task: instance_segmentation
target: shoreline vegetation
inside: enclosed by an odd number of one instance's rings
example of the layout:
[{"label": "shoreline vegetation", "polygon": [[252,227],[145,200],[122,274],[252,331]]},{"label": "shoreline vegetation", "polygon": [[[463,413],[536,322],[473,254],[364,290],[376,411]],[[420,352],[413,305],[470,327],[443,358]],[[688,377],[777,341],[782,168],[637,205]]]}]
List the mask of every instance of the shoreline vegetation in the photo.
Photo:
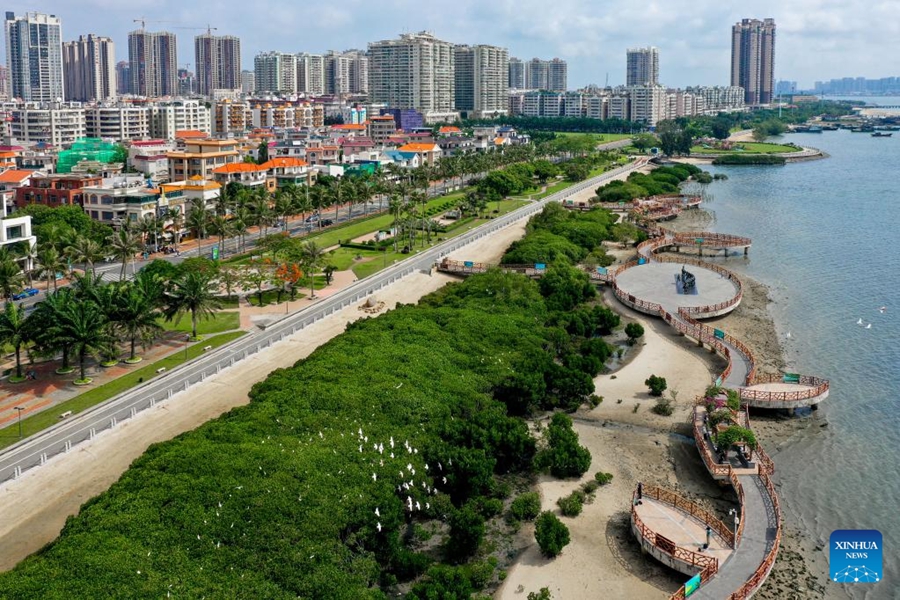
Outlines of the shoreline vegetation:
[{"label": "shoreline vegetation", "polygon": [[[498,580],[495,536],[484,544],[486,523],[494,534],[519,525],[505,516],[515,483],[536,469],[566,477],[583,475],[592,461],[562,412],[546,434],[533,437],[522,418],[536,411],[574,408],[591,399],[592,379],[612,353],[610,345],[598,336],[616,325],[610,310],[588,304],[596,292],[586,276],[562,257],[551,264],[542,282],[496,271],[441,289],[414,306],[403,306],[380,317],[359,321],[293,368],[275,371],[251,391],[251,404],[175,440],[152,447],[109,490],[85,505],[79,516],[69,520],[59,539],[0,578],[0,596],[22,596],[120,594],[127,589],[156,593],[177,581],[175,592],[194,596],[235,588],[270,597],[289,596],[381,597],[384,592],[404,591],[417,599],[450,593],[463,597]],[[545,227],[587,252],[609,236],[610,214],[578,215],[553,204],[543,215]],[[75,565],[86,557],[100,570]],[[65,562],[67,577],[55,577]]]},{"label": "shoreline vegetation", "polygon": [[[216,570],[230,564],[243,564],[254,557],[241,549],[246,534],[254,537],[253,543],[272,542],[262,533],[249,531],[251,527],[268,528],[273,523],[261,523],[258,510],[241,515],[255,523],[234,525],[244,534],[218,546],[224,540],[215,541],[198,529],[203,518],[216,525],[214,497],[253,501],[253,507],[275,507],[274,517],[282,511],[294,511],[292,502],[302,503],[303,493],[289,503],[271,505],[271,494],[278,494],[277,485],[312,486],[316,479],[329,490],[342,485],[340,478],[354,481],[360,489],[367,489],[371,481],[368,467],[374,468],[375,455],[369,451],[358,453],[356,446],[359,435],[356,427],[339,421],[341,416],[329,415],[331,430],[323,430],[319,418],[339,407],[336,399],[328,395],[329,384],[334,385],[339,375],[320,370],[323,365],[343,347],[355,358],[340,369],[340,373],[358,377],[365,373],[365,386],[352,394],[354,415],[360,427],[368,420],[363,436],[374,438],[398,427],[414,439],[433,431],[435,417],[448,415],[421,398],[440,393],[426,381],[414,392],[412,375],[425,363],[437,370],[439,381],[453,390],[467,390],[466,398],[480,406],[494,406],[471,389],[490,379],[487,374],[501,372],[504,367],[481,367],[475,357],[494,354],[486,351],[494,344],[507,345],[504,335],[515,338],[533,330],[527,321],[536,315],[520,305],[525,298],[546,305],[548,296],[540,299],[514,279],[503,276],[484,286],[480,294],[471,290],[480,280],[449,286],[425,300],[420,307],[404,307],[383,317],[349,327],[348,334],[317,350],[309,362],[314,364],[304,373],[304,362],[292,369],[278,371],[268,380],[254,387],[252,406],[234,410],[224,419],[212,422],[172,442],[157,445],[135,464],[111,490],[84,506],[85,516],[70,520],[61,538],[39,554],[26,560],[9,575],[0,575],[0,590],[12,597],[27,597],[27,590],[43,591],[42,585],[60,585],[59,590],[72,591],[74,583],[55,576],[56,572],[71,571],[72,565],[86,559],[76,549],[81,543],[99,549],[93,561],[113,558],[112,549],[121,552],[122,562],[109,563],[110,572],[102,578],[114,595],[126,587],[153,595],[175,578],[162,576],[161,569],[170,567],[184,573],[179,582],[182,594],[199,590],[187,590],[188,582],[211,582],[214,574],[221,576],[217,589],[223,592],[233,586],[256,586],[276,597],[282,590],[268,587],[261,573],[276,571],[296,586],[303,577],[319,574],[329,579],[314,579],[323,585],[334,585],[334,578],[358,578],[373,585],[383,581],[372,576],[376,567],[368,559],[358,562],[351,554],[365,548],[371,537],[378,541],[370,523],[340,536],[342,548],[326,543],[326,551],[334,551],[354,566],[329,564],[303,541],[302,548],[292,547],[289,562],[292,570],[302,575],[290,575],[284,570],[288,565],[260,565],[232,572],[248,576],[250,580]],[[463,566],[430,567],[423,571],[423,563],[396,547],[401,563],[388,561],[389,568],[418,576],[418,583],[434,586],[460,581],[469,585],[487,583],[489,587],[500,585],[498,597],[522,598],[521,592],[535,592],[553,582],[555,598],[582,596],[561,595],[558,587],[567,581],[584,591],[586,573],[592,573],[591,580],[616,597],[632,594],[642,597],[664,597],[676,589],[681,582],[650,558],[641,556],[628,528],[627,507],[633,486],[637,479],[668,483],[692,499],[722,512],[733,505],[733,500],[710,481],[692,447],[672,433],[683,433],[685,407],[691,404],[694,391],[688,382],[705,385],[717,359],[686,345],[679,347],[678,340],[663,326],[628,310],[614,301],[608,303],[626,321],[643,322],[646,332],[644,339],[626,353],[615,371],[597,374],[594,380],[604,398],[595,408],[582,407],[573,416],[577,441],[591,451],[591,465],[579,479],[557,479],[546,474],[537,476],[543,510],[555,510],[558,499],[593,477],[595,471],[609,471],[614,475],[611,484],[602,486],[596,492],[601,501],[585,505],[583,513],[575,518],[563,518],[562,522],[571,529],[572,544],[553,560],[532,556],[536,549],[532,525],[524,522],[519,529],[496,542],[489,540],[474,560]],[[762,357],[773,358],[772,369],[781,365],[781,353],[773,322],[766,308],[768,299],[766,287],[742,276],[746,283],[745,298],[740,309],[723,320],[724,326],[739,335]],[[141,472],[152,475],[152,485],[171,485],[169,491],[182,515],[180,519],[166,509],[159,534],[176,535],[164,528],[175,523],[201,536],[194,547],[193,536],[175,537],[185,546],[167,556],[160,556],[146,544],[157,544],[162,538],[154,536],[138,548],[129,537],[146,526],[142,521],[143,516],[149,516],[146,497],[136,506],[137,490],[149,489],[150,481],[139,481]],[[788,528],[784,546],[768,583],[759,591],[760,598],[780,598],[796,591],[801,578],[805,589],[815,590],[816,583],[808,568],[811,549],[805,549],[798,533]],[[426,331],[405,318],[419,309],[431,313],[441,329],[424,337],[430,340],[433,334],[440,342],[421,346],[413,365],[405,365],[401,359],[396,373],[379,375],[374,383],[364,363],[368,360],[400,359],[399,344],[409,338],[420,344]],[[674,417],[660,417],[651,413],[645,386],[628,383],[649,375],[639,370],[664,362],[675,372],[669,376],[670,387],[681,392]],[[429,522],[406,521],[394,503],[388,517],[406,524],[407,536],[416,540],[416,554],[435,555],[440,549],[437,541],[444,537],[452,537],[453,523],[432,527]],[[239,465],[229,466],[234,476],[225,484],[212,487],[209,480],[210,469],[202,446],[207,441],[222,450],[233,445],[250,454],[241,459]],[[323,532],[335,530],[326,523],[332,513],[351,517],[351,522],[364,518],[360,503],[351,498],[348,506],[306,505],[298,509],[302,518],[315,518],[323,531],[316,531],[311,539],[321,540]],[[785,439],[784,429],[800,427],[799,420],[780,421],[763,419],[754,422],[762,440]],[[277,450],[285,452],[293,440],[292,456],[303,448],[310,452],[308,460],[323,461],[327,466],[319,472],[319,463],[306,462],[307,472],[300,473],[302,465],[282,470],[277,465],[286,465]],[[511,492],[504,500],[488,493],[481,505],[471,507],[469,525],[496,509],[496,499],[506,504],[517,496]],[[351,466],[345,474],[333,472],[339,461],[329,455],[323,443],[325,433],[341,446],[341,459],[355,459],[361,454],[367,457],[349,461]],[[688,219],[710,222],[714,217],[704,211],[686,211],[668,226],[692,228]],[[553,302],[564,302],[579,290],[578,278],[561,277],[557,280],[563,290]],[[470,341],[448,340],[445,334],[464,332],[476,322],[479,327],[477,345]],[[121,512],[115,519],[103,518],[110,539],[101,539],[93,521],[114,507]],[[494,312],[487,314],[484,308],[500,301],[509,311],[494,327],[485,327],[485,318],[493,323]],[[452,377],[440,375],[442,371],[455,372],[454,360],[469,366],[473,374],[457,384]],[[531,476],[515,475],[508,481],[498,480],[500,488],[506,483],[516,491],[530,489]],[[427,443],[413,443],[419,457],[433,468],[435,448]],[[630,259],[634,249],[620,250],[618,244],[604,243],[609,253],[622,263]],[[371,419],[386,408],[396,412],[390,422],[373,425]],[[227,562],[215,553],[227,550],[240,553],[240,562]],[[353,331],[379,332],[372,347]],[[229,486],[243,476],[250,477],[252,490]],[[606,388],[630,389],[630,395],[619,399],[618,393],[604,394]],[[353,597],[378,597],[376,588],[360,588],[362,595]],[[95,592],[99,584],[93,576],[81,590]],[[185,485],[195,477],[202,481],[200,489]],[[541,447],[540,433],[546,426],[537,428],[535,452]],[[503,440],[476,442],[507,444],[514,438],[505,435]],[[73,561],[60,571],[54,565],[66,559]],[[393,492],[387,491],[383,496],[386,507],[390,505]],[[272,440],[263,436],[273,426],[278,426]],[[464,512],[465,506],[457,507],[451,498],[449,509]],[[136,574],[132,567],[138,563],[149,565]],[[508,572],[503,565],[515,558],[515,566]],[[207,574],[193,572],[198,564],[206,567]],[[163,492],[152,493],[151,501],[162,500]],[[468,314],[457,319],[451,315],[458,309]],[[493,530],[500,514],[487,520]],[[229,509],[240,512],[239,501],[235,500]],[[391,400],[384,406],[379,401],[383,393]],[[473,439],[468,439],[468,450],[477,450]],[[557,232],[567,229],[559,222],[553,224]],[[277,541],[285,532],[279,529],[272,537]],[[510,432],[521,432],[519,425],[510,425]],[[417,462],[415,467],[420,474],[425,465]],[[598,530],[606,539],[606,544],[598,540]],[[499,416],[495,406],[487,415]],[[756,336],[747,337],[745,331],[756,331]],[[33,588],[20,587],[23,582],[30,582]],[[256,465],[256,459],[274,462]],[[334,588],[348,594],[351,588]],[[442,438],[437,447],[449,443]],[[489,546],[496,551],[484,555]],[[144,549],[152,553],[146,561]],[[196,499],[195,503],[184,502],[188,498]],[[340,433],[352,439],[352,444],[345,439]],[[481,282],[492,281],[486,275]],[[610,329],[622,330],[621,325]]]}]

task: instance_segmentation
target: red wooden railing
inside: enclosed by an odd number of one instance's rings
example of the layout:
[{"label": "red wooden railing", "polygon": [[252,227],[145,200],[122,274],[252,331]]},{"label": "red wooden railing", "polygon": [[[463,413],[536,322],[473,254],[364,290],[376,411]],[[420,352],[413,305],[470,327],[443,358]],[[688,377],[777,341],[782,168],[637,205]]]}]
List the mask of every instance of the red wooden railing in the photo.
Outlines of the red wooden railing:
[{"label": "red wooden railing", "polygon": [[709,526],[725,540],[728,546],[735,547],[735,532],[727,526],[710,512],[699,505],[687,499],[672,491],[651,485],[645,485],[642,490],[643,498],[650,498],[671,506],[694,517],[705,525]]},{"label": "red wooden railing", "polygon": [[714,557],[676,546],[672,541],[648,528],[641,520],[636,509],[637,495],[634,491],[631,512],[632,522],[641,537],[653,546],[680,561],[703,569],[711,567],[715,573],[718,569],[718,560]]}]

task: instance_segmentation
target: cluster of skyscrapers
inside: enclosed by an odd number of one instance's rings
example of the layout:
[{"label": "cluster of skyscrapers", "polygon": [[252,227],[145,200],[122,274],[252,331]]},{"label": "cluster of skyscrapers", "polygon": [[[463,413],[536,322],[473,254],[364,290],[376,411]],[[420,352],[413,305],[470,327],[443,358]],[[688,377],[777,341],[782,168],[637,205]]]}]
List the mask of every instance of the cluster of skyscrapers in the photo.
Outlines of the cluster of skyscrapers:
[{"label": "cluster of skyscrapers", "polygon": [[[332,51],[322,54],[267,51],[256,55],[252,70],[241,70],[241,39],[230,35],[213,35],[212,28],[194,38],[195,72],[177,63],[177,42],[175,33],[147,31],[144,25],[128,34],[128,61],[116,62],[113,39],[90,34],[63,43],[59,17],[31,12],[19,17],[7,11],[5,22],[8,68],[4,78],[7,96],[27,102],[106,102],[127,94],[157,99],[197,94],[216,100],[246,94],[354,97],[400,109],[416,109],[433,121],[460,116],[491,117],[508,113],[516,95],[525,92],[565,94],[568,90],[567,63],[559,58],[523,60],[509,56],[506,48],[483,44],[461,45],[442,40],[427,32],[403,34],[397,38],[369,43],[367,50]],[[732,28],[731,88],[742,87],[746,104],[765,104],[773,102],[775,24],[773,20],[744,19]],[[626,50],[626,87],[638,103],[663,101],[660,82],[659,50],[653,46]]]}]

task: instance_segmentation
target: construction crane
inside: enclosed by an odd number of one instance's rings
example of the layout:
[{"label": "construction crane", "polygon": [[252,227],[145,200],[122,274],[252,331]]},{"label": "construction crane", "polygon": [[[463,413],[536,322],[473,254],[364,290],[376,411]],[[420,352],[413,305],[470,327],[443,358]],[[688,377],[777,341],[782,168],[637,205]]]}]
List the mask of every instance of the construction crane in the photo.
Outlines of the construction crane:
[{"label": "construction crane", "polygon": [[207,25],[204,27],[195,27],[187,26],[173,27],[176,29],[200,30],[207,30],[207,35],[211,35],[211,31],[216,31],[219,29],[216,27],[212,27],[211,25]]},{"label": "construction crane", "polygon": [[137,19],[133,19],[133,23],[141,23],[141,31],[145,30],[146,23],[176,23],[172,21],[154,20],[147,20],[146,17],[141,17]]}]

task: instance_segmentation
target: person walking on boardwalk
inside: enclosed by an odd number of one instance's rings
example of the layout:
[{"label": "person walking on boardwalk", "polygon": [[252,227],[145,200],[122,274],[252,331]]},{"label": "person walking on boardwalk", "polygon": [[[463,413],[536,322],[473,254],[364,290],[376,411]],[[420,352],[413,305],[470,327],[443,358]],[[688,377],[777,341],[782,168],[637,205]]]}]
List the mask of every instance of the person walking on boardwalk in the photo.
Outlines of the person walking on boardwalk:
[{"label": "person walking on boardwalk", "polygon": [[711,540],[711,535],[712,531],[710,526],[708,525],[707,524],[706,531],[706,540],[705,549],[710,547]]},{"label": "person walking on boardwalk", "polygon": [[636,499],[636,504],[640,505],[641,503],[642,505],[642,483],[638,482],[637,486]]}]

